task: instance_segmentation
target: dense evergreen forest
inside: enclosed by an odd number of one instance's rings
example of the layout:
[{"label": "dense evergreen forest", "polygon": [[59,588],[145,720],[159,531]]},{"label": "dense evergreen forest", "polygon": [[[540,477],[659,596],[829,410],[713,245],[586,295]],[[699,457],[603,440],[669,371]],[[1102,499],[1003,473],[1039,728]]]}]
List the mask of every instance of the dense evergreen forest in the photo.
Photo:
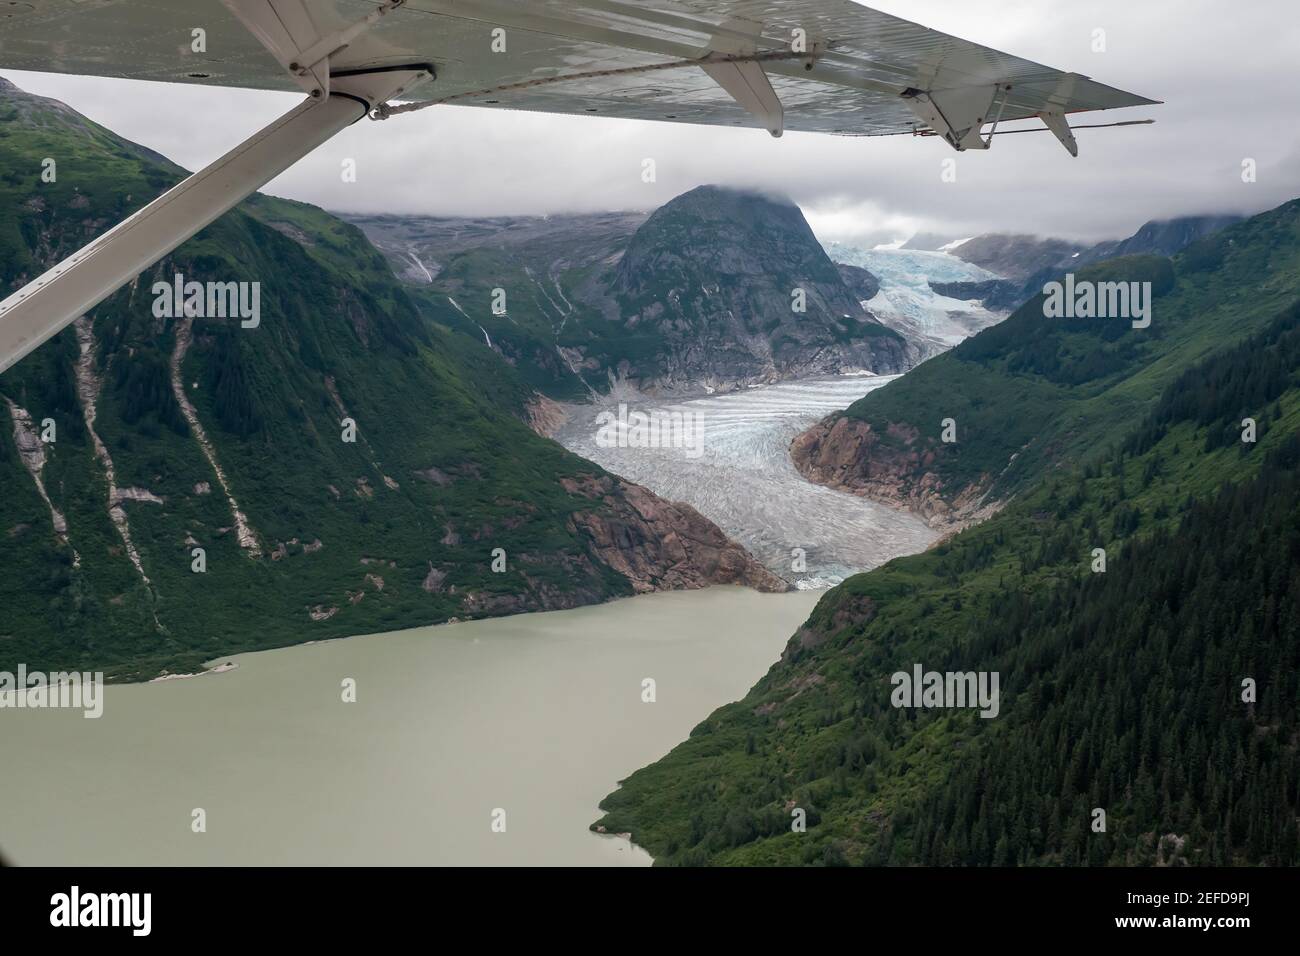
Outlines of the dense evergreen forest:
[{"label": "dense evergreen forest", "polygon": [[[606,830],[628,831],[663,864],[964,865],[1297,864],[1300,791],[1297,727],[1300,677],[1300,305],[1290,305],[1257,333],[1174,375],[1141,419],[1080,464],[1048,475],[990,520],[930,551],[851,579],[825,597],[774,667],[744,700],[717,710],[666,758],[634,774],[602,803]],[[996,671],[1000,676],[1001,716],[985,721],[970,711],[891,707],[889,675],[920,662],[928,671]],[[1247,418],[1255,420],[1255,441],[1242,441]],[[806,815],[806,833],[791,827],[799,810]]]},{"label": "dense evergreen forest", "polygon": [[[1184,862],[1296,865],[1300,781],[1295,732],[1300,686],[1300,434],[1292,433],[1245,483],[1228,482],[1210,497],[1185,501],[1177,528],[1158,526],[1151,535],[1130,540],[1109,573],[1086,576],[1047,595],[1024,596],[987,621],[976,646],[980,656],[998,660],[1010,682],[1035,687],[1029,704],[1005,730],[965,752],[943,790],[934,792],[919,810],[911,851],[921,862],[1007,865],[1048,860],[1071,864]],[[1111,462],[1111,472],[1122,475],[1127,457],[1147,454],[1180,422],[1204,428],[1206,452],[1227,446],[1251,453],[1240,437],[1243,416],[1267,408],[1263,430],[1282,417],[1278,399],[1296,384],[1300,363],[1299,304],[1288,309],[1267,331],[1182,374]],[[1107,832],[1091,834],[1088,813],[1109,807]],[[1153,457],[1143,463],[1143,481],[1152,482],[1161,462]],[[1060,794],[1044,803],[1033,794]]]},{"label": "dense evergreen forest", "polygon": [[[931,791],[918,807],[906,857],[921,863],[999,865],[1036,862],[1145,864],[1163,862],[1296,864],[1300,771],[1295,736],[1300,670],[1300,436],[1293,436],[1251,480],[1189,504],[1176,530],[1161,528],[1127,546],[1105,574],[1089,575],[1045,594],[1020,595],[982,623],[977,640],[964,652],[998,668],[1006,685],[1027,687],[1025,698],[1002,725],[962,752],[941,788]],[[1107,811],[1106,832],[1091,832],[1093,808]],[[891,833],[873,853],[881,861],[894,857]],[[1247,678],[1257,685],[1253,694],[1242,689]]]}]

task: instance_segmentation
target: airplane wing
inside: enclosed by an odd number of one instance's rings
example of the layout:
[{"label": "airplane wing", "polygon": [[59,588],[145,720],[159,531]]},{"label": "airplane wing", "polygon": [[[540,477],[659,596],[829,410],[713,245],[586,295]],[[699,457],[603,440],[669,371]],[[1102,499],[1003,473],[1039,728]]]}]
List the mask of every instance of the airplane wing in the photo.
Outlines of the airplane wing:
[{"label": "airplane wing", "polygon": [[[729,126],[746,126],[855,135],[911,133],[947,119],[952,130],[969,129],[976,117],[982,122],[1153,104],[1152,100],[942,33],[846,0],[407,0],[330,58],[333,72],[432,63],[437,78],[406,95],[409,101]],[[212,0],[26,0],[0,16],[0,67],[271,90],[295,90],[299,85],[234,12]],[[288,24],[296,13],[307,31],[326,38],[387,4],[374,0],[277,0],[268,4]],[[917,94],[934,100],[935,107],[917,111]],[[758,87],[749,105],[733,92]],[[194,50],[193,30],[204,30],[202,50]]]},{"label": "airplane wing", "polygon": [[846,0],[0,0],[0,68],[307,93],[300,105],[0,302],[0,373],[331,136],[365,116],[376,119],[441,104],[761,128],[778,137],[786,129],[852,135],[920,134],[940,137],[956,150],[988,150],[999,122],[1038,117],[1074,156],[1078,151],[1067,116],[1076,112],[1144,105],[1153,101],[899,19]]}]

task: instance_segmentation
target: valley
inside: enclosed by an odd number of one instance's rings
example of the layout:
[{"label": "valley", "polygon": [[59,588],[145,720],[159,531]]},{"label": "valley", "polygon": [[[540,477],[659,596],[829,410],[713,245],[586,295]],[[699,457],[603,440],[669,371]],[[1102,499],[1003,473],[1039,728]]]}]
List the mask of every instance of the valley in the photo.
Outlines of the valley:
[{"label": "valley", "polygon": [[[474,334],[435,322],[358,229],[305,204],[255,194],[0,377],[5,425],[0,431],[0,560],[8,572],[0,583],[0,665],[103,670],[113,679],[148,679],[163,673],[189,673],[216,656],[335,637],[534,610],[568,608],[650,591],[735,583],[777,592],[787,587],[695,510],[668,502],[563,450],[528,427],[536,393],[523,374]],[[85,236],[178,180],[184,172],[155,153],[122,140],[56,101],[30,95],[0,78],[0,284],[19,285],[78,246]],[[150,290],[178,275],[198,283],[256,282],[260,316],[255,328],[236,318],[155,316]],[[56,182],[41,181],[42,156],[66,157]],[[38,427],[49,419],[56,440],[40,441]]]},{"label": "valley", "polygon": [[[903,500],[949,534],[936,548],[851,578],[826,594],[773,666],[742,700],[718,709],[670,754],[626,779],[605,800],[595,826],[628,831],[664,865],[1294,866],[1300,858],[1294,809],[1300,802],[1300,755],[1294,734],[1300,654],[1300,526],[1295,508],[1300,462],[1300,201],[1293,201],[1193,243],[1177,255],[1128,257],[1091,266],[1083,277],[1152,281],[1157,294],[1151,326],[1043,317],[1041,294],[1008,318],[808,429],[794,443],[795,462],[806,476],[871,499]],[[937,670],[999,674],[999,718],[891,703],[890,675],[922,663]],[[966,436],[950,444],[939,439],[944,417],[954,417]],[[1095,831],[1089,813],[1104,808],[1108,828]],[[806,833],[790,827],[795,810],[810,821]]]},{"label": "valley", "polygon": [[[832,865],[1295,864],[1300,766],[1296,743],[1300,437],[1300,202],[1250,217],[1193,216],[1145,225],[1129,238],[1094,244],[1031,236],[924,237],[867,249],[819,238],[790,199],[706,184],[647,212],[472,219],[345,214],[255,194],[0,377],[0,668],[104,670],[112,682],[97,727],[28,712],[0,742],[0,759],[91,782],[51,797],[34,777],[0,800],[0,847],[20,862],[771,864]],[[0,78],[0,282],[15,287],[185,173],[163,158]],[[1043,285],[1077,268],[1081,282],[1138,282],[1154,296],[1143,324],[1048,316]],[[256,318],[159,314],[145,291],[180,274],[209,286],[245,281],[258,291]],[[959,712],[889,696],[891,674],[970,677],[983,707]],[[1089,840],[1087,811],[1106,806],[1114,830]],[[625,434],[629,414],[684,431]],[[43,155],[67,156],[57,183],[38,180]],[[212,832],[185,829],[200,800]],[[1238,707],[1243,675],[1265,691]]]}]

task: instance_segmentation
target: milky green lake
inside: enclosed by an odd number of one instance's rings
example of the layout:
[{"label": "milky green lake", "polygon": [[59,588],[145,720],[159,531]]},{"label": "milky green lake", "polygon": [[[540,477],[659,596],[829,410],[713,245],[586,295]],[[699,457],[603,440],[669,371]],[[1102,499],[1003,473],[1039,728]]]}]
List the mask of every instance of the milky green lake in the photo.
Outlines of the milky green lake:
[{"label": "milky green lake", "polygon": [[[817,591],[765,596],[739,587],[648,595],[586,608],[410,630],[237,656],[238,669],[189,679],[105,688],[104,716],[93,721],[71,710],[0,710],[0,761],[6,769],[0,795],[0,853],[18,865],[287,864],[647,865],[651,858],[626,840],[589,833],[600,799],[632,772],[665,754],[716,707],[739,698],[768,669],[821,595]],[[656,702],[641,701],[645,677],[656,681]],[[357,702],[344,703],[342,681],[355,679]],[[206,832],[191,831],[194,809],[206,811]],[[505,810],[505,832],[493,832],[493,813]]]}]

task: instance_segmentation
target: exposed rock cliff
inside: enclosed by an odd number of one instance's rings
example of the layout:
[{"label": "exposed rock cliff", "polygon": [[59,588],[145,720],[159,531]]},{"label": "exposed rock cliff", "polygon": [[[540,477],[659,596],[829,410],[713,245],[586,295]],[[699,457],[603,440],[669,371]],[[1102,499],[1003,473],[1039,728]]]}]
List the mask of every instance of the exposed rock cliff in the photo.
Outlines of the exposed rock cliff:
[{"label": "exposed rock cliff", "polygon": [[627,578],[638,593],[666,589],[698,588],[713,584],[739,584],[770,592],[789,591],[789,585],[756,561],[744,548],[727,538],[713,523],[687,504],[663,500],[641,486],[608,475],[597,478],[567,479],[562,482],[566,491],[600,502],[604,507],[572,514],[569,525],[588,539],[595,557]]},{"label": "exposed rock cliff", "polygon": [[932,442],[907,426],[891,425],[883,438],[865,421],[842,416],[830,416],[795,437],[789,451],[797,470],[812,482],[907,509],[921,516],[932,528],[953,530],[986,516],[989,508],[982,502],[986,481],[949,490],[933,468],[937,456]]}]

